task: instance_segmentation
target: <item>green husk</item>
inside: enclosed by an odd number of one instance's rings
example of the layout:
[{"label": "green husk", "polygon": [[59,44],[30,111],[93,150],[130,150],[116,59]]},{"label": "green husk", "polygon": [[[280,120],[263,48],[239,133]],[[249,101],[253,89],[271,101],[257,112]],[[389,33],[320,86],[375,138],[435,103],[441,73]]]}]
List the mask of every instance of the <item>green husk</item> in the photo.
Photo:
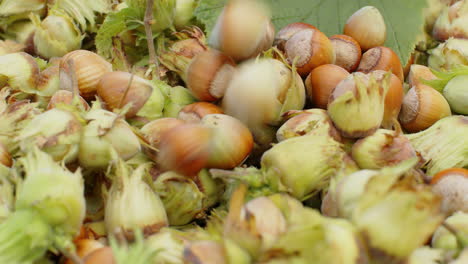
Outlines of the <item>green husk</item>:
[{"label": "green husk", "polygon": [[30,12],[40,11],[44,8],[46,4],[46,0],[25,0],[21,1],[13,0],[3,0],[0,4],[0,16],[9,16],[21,14],[26,14]]},{"label": "green husk", "polygon": [[204,210],[203,204],[204,194],[199,189],[195,182],[188,178],[175,172],[169,171],[158,176],[154,183],[154,189],[160,196],[166,210],[168,216],[169,222],[171,226],[178,226],[187,224],[197,217],[198,214],[202,214]]},{"label": "green husk", "polygon": [[113,236],[110,237],[110,244],[116,264],[142,264],[153,263],[152,260],[157,256],[158,252],[151,248],[148,244],[144,239],[143,232],[137,228],[134,232],[135,234],[135,242],[131,243],[132,244],[119,245]]},{"label": "green husk", "polygon": [[104,14],[109,12],[111,9],[112,0],[55,0],[52,6],[50,7],[51,11],[59,10],[67,14],[75,21],[80,25],[81,31],[92,31],[92,32],[96,30],[96,23],[97,17],[96,13]]},{"label": "green husk", "polygon": [[[454,16],[450,13],[454,11],[454,7],[442,9],[439,16],[435,22],[433,30],[433,35],[435,39],[441,41],[447,37],[462,38],[468,38],[468,30],[466,29],[466,25],[468,22],[468,5],[466,2],[462,1],[461,5],[457,9]],[[456,3],[453,0],[452,5]]]},{"label": "green husk", "polygon": [[83,193],[84,188],[83,183],[83,179],[79,170],[73,173],[62,167],[53,161],[52,157],[36,148],[34,148],[24,157],[18,160],[23,167],[26,175],[25,179],[18,188],[15,206],[16,210],[27,209],[32,208],[39,212],[42,218],[58,232],[71,237],[78,232],[84,218],[85,212],[85,201]]},{"label": "green husk", "polygon": [[417,249],[412,253],[408,260],[408,264],[438,264],[443,263],[444,259],[444,254],[443,250],[439,249],[436,249],[425,246]]},{"label": "green husk", "polygon": [[196,100],[194,96],[190,92],[188,89],[181,86],[171,87],[166,84],[166,87],[160,87],[166,95],[166,102],[164,107],[163,116],[166,117],[172,117],[176,118],[180,110],[187,105],[195,102]]},{"label": "green husk", "polygon": [[73,174],[53,161],[51,157],[37,148],[34,149],[18,160],[24,170],[25,178],[17,188],[17,197],[15,203],[16,211],[7,218],[0,226],[0,263],[16,263],[26,264],[33,263],[44,255],[47,249],[64,251],[73,249],[72,239],[79,231],[85,216],[85,203],[83,179],[79,170]]},{"label": "green husk", "polygon": [[[300,200],[305,200],[318,193],[327,190],[332,179],[337,180],[349,174],[358,170],[357,165],[352,161],[344,150],[342,145],[329,136],[322,133],[315,133],[298,137],[290,138],[275,145],[269,150],[264,153],[261,159],[261,170],[253,167],[245,168],[237,168],[232,171],[225,171],[212,169],[210,171],[215,178],[221,178],[228,181],[226,194],[230,194],[240,181],[249,184],[248,198],[252,198],[265,195],[269,195],[278,192],[285,192]],[[327,129],[325,126],[321,129]]]},{"label": "green husk", "polygon": [[24,153],[31,151],[32,147],[37,146],[47,153],[51,155],[54,160],[58,161],[62,161],[66,163],[74,161],[78,155],[78,151],[81,134],[81,124],[72,113],[67,111],[56,108],[54,108],[34,117],[19,133],[16,139],[19,142],[21,151]]},{"label": "green husk", "polygon": [[39,67],[36,61],[32,56],[28,54],[23,52],[17,53],[12,53],[0,56],[0,77],[4,77],[7,78],[6,84],[14,90],[20,91],[29,94],[35,94],[36,90],[36,84],[39,73]]},{"label": "green husk", "polygon": [[19,142],[14,140],[23,128],[37,115],[41,112],[37,107],[39,103],[30,103],[26,100],[19,101],[12,103],[8,104],[7,99],[10,93],[9,89],[3,88],[5,89],[0,90],[0,123],[2,124],[0,127],[0,141],[6,148],[8,152],[12,155],[16,154],[19,147]]},{"label": "green husk", "polygon": [[386,73],[381,79],[377,78],[377,74],[371,73],[367,75],[358,72],[350,75],[335,89],[330,97],[330,102],[328,106],[328,113],[336,127],[345,137],[358,138],[369,135],[379,128],[382,122],[384,114],[384,101],[390,85],[390,81],[391,73]]},{"label": "green husk", "polygon": [[13,213],[15,197],[14,195],[15,187],[14,183],[10,180],[11,168],[7,167],[0,163],[0,224],[6,219],[7,219],[9,215]]},{"label": "green husk", "polygon": [[147,238],[147,245],[158,253],[153,260],[152,264],[183,264],[183,259],[184,241],[182,232],[174,229],[166,228],[162,228],[158,233],[151,236]]},{"label": "green husk", "polygon": [[437,91],[442,92],[449,81],[454,78],[461,75],[468,75],[468,65],[459,64],[454,66],[449,70],[443,70],[439,71],[437,70],[431,69],[432,73],[437,77],[437,79],[431,80],[422,80],[423,83],[432,87],[437,90]]},{"label": "green husk", "polygon": [[196,7],[197,7],[199,0],[176,0],[174,24],[177,29],[183,28],[183,27],[187,26],[194,17],[194,12]]},{"label": "green husk", "polygon": [[403,161],[417,156],[409,140],[399,131],[395,131],[383,129],[378,129],[376,132],[364,138],[357,141],[352,148],[352,156],[361,169],[378,169],[397,164]]},{"label": "green husk", "polygon": [[34,24],[29,20],[21,20],[12,24],[7,27],[7,31],[3,32],[0,36],[5,38],[6,39],[12,39],[24,45],[29,44],[28,41],[34,32],[35,28]]},{"label": "green husk", "polygon": [[436,48],[429,51],[430,55],[428,61],[428,66],[433,69],[440,71],[445,70],[451,70],[460,65],[468,65],[468,40],[464,39],[450,38],[448,40],[441,44]]},{"label": "green husk", "polygon": [[280,210],[276,206],[273,202],[265,197],[259,197],[250,201],[244,205],[246,191],[247,191],[246,185],[241,185],[234,191],[229,204],[229,212],[224,224],[223,237],[230,239],[255,258],[266,248],[276,241],[286,230],[286,221]]},{"label": "green husk", "polygon": [[294,211],[296,220],[295,223],[290,224],[286,233],[278,239],[276,243],[261,256],[261,263],[308,263],[313,259],[314,263],[336,263],[351,264],[360,263],[359,260],[365,262],[365,256],[361,256],[359,240],[356,229],[348,221],[341,219],[334,219],[322,217],[318,212],[312,209],[305,207],[300,208],[296,207]]},{"label": "green husk", "polygon": [[152,82],[152,92],[150,96],[145,103],[140,109],[136,115],[139,117],[145,118],[149,120],[153,120],[162,117],[165,100],[165,98],[161,90],[160,86],[168,84],[161,81],[156,80]]},{"label": "green husk", "polygon": [[431,177],[440,171],[450,168],[464,168],[468,167],[468,117],[459,115],[446,117],[438,121],[426,130],[413,134],[406,135],[411,142],[416,151],[419,152],[422,157],[425,161],[426,174]]},{"label": "green husk", "polygon": [[468,75],[463,75],[461,76],[457,76],[448,82],[443,91],[443,94],[450,106],[453,111],[460,114],[468,115]]},{"label": "green husk", "polygon": [[46,11],[46,0],[25,0],[21,1],[13,0],[4,0],[0,2],[0,25],[4,30],[9,31],[11,26],[16,23],[27,19],[29,14],[32,13],[40,15],[44,15]]},{"label": "green husk", "polygon": [[52,10],[44,20],[40,21],[40,18],[32,14],[30,18],[36,27],[34,38],[34,44],[36,52],[41,56],[47,58],[60,57],[74,50],[80,49],[82,41],[84,37],[74,23],[71,17],[64,13],[58,10]]},{"label": "green husk", "polygon": [[329,136],[317,133],[293,138],[280,142],[262,155],[261,162],[263,175],[267,180],[272,188],[282,192],[286,192],[298,199],[303,200],[323,190],[326,190],[332,178],[339,178],[357,170],[356,165],[349,158],[343,149],[341,144],[337,142]]},{"label": "green husk", "polygon": [[41,217],[35,210],[18,210],[11,215],[7,220],[0,225],[0,263],[31,264],[42,257],[50,246],[53,238],[53,233],[52,229]]},{"label": "green husk", "polygon": [[[468,246],[468,214],[460,211],[455,213],[446,219],[443,225],[438,228],[433,235],[431,243],[432,247],[450,252],[457,252]],[[447,229],[448,226],[451,230]]]},{"label": "green husk", "polygon": [[205,36],[200,28],[194,27],[189,30],[182,31],[175,33],[178,39],[178,40],[170,44],[166,49],[166,50],[159,55],[159,61],[167,68],[171,71],[176,73],[187,84],[187,72],[190,65],[193,60],[197,54],[208,49],[206,42]]},{"label": "green husk", "polygon": [[414,166],[417,161],[413,159],[401,163],[393,168],[383,169],[380,175],[372,177],[368,182],[352,213],[352,221],[357,228],[367,244],[367,250],[372,263],[398,263],[407,259],[413,251],[424,244],[443,220],[443,216],[440,206],[440,199],[428,186],[415,184],[410,177],[398,182],[401,174]]},{"label": "green husk", "polygon": [[99,103],[94,102],[91,110],[85,116],[88,123],[83,130],[80,143],[78,157],[81,166],[94,169],[107,167],[114,158],[112,155],[113,151],[116,151],[119,157],[125,160],[128,160],[137,154],[141,148],[139,140],[125,120],[120,116],[112,112],[101,109]]},{"label": "green husk", "polygon": [[[337,141],[341,139],[338,132],[334,126],[330,118],[325,110],[321,109],[307,109],[309,110],[297,111],[292,111],[285,113],[288,120],[278,129],[276,133],[276,137],[278,141],[282,141],[290,138],[309,134],[314,133],[322,133],[327,136],[331,136],[337,140]],[[321,129],[321,127],[325,127],[327,129]]]},{"label": "green husk", "polygon": [[120,159],[117,162],[115,170],[110,176],[112,179],[112,185],[109,191],[105,209],[105,222],[107,231],[112,234],[121,233],[127,237],[132,238],[134,234],[132,233],[135,228],[142,230],[145,235],[150,235],[159,231],[162,227],[167,226],[168,221],[164,206],[158,194],[152,190],[150,186],[145,182],[143,177],[147,174],[148,164],[144,164],[133,170]]}]

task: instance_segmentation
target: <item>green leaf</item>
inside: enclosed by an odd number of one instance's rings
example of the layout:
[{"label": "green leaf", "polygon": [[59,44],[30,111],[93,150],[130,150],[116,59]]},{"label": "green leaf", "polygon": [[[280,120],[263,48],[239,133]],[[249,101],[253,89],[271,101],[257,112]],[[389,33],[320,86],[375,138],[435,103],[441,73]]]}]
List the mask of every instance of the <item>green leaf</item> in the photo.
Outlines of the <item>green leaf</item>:
[{"label": "green leaf", "polygon": [[[424,18],[423,11],[427,4],[426,0],[326,0],[264,0],[271,5],[273,15],[272,19],[277,31],[288,24],[295,22],[305,22],[313,25],[329,36],[336,34],[341,34],[348,17],[360,8],[367,5],[371,5],[377,7],[381,12],[385,20],[387,28],[387,38],[385,46],[392,48],[399,56],[404,66],[407,62],[415,46],[418,41],[418,37],[424,32]],[[201,0],[195,11],[195,16],[205,27],[208,34],[209,34],[215,23],[218,16],[227,0]]]},{"label": "green leaf", "polygon": [[140,9],[131,8],[129,7],[113,13],[108,14],[106,18],[97,33],[95,40],[97,50],[99,54],[107,58],[111,56],[112,43],[113,43],[112,39],[121,33],[127,30],[134,28],[135,24],[139,24],[136,21],[140,20],[142,15]]}]

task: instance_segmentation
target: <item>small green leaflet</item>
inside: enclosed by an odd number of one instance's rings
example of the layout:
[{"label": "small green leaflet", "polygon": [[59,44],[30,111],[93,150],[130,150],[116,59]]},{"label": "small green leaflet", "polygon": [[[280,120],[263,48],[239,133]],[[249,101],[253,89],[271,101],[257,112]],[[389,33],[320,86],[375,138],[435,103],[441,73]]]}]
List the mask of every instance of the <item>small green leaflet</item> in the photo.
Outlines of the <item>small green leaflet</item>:
[{"label": "small green leaflet", "polygon": [[109,13],[97,33],[95,40],[97,50],[99,54],[107,58],[110,57],[110,52],[112,48],[112,38],[127,30],[130,30],[140,25],[137,21],[141,20],[143,15],[141,9],[137,8],[132,8],[128,7],[114,13]]},{"label": "small green leaflet", "polygon": [[432,73],[439,79],[431,80],[427,80],[421,79],[423,83],[430,86],[440,92],[444,92],[443,91],[448,82],[457,76],[462,75],[468,75],[468,66],[464,65],[459,65],[448,71],[444,72],[431,69]]},{"label": "small green leaflet", "polygon": [[[427,0],[264,0],[271,5],[273,15],[272,19],[277,31],[288,24],[295,22],[305,22],[313,25],[317,27],[328,36],[336,34],[342,34],[343,27],[348,17],[360,8],[367,5],[371,5],[377,7],[381,12],[385,20],[387,28],[387,40],[385,45],[391,48],[399,55],[403,65],[407,62],[418,40],[418,37],[424,32],[424,16],[423,11],[427,4]],[[209,34],[215,23],[218,16],[227,0],[201,0],[195,12],[195,16],[200,22],[204,24],[207,32]]]}]

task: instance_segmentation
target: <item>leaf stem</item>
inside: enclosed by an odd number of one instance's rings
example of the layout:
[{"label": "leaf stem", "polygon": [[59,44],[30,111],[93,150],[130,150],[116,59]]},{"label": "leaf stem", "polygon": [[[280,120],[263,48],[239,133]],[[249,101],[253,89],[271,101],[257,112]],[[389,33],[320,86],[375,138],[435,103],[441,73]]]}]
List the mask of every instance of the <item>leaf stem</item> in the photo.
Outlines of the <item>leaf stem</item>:
[{"label": "leaf stem", "polygon": [[147,4],[145,13],[144,22],[145,31],[147,39],[147,41],[149,52],[149,62],[150,64],[154,64],[155,68],[155,73],[153,78],[155,78],[159,79],[159,64],[157,60],[154,44],[152,28],[151,25],[154,23],[153,18],[153,12],[154,0],[147,0]]}]

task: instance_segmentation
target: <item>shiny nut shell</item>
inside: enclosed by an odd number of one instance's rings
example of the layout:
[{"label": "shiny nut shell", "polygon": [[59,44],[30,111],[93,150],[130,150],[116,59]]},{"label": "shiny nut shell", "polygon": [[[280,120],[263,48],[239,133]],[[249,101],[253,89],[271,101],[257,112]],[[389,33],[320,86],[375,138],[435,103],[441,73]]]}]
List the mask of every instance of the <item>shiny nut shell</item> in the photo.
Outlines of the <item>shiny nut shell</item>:
[{"label": "shiny nut shell", "polygon": [[383,45],[386,39],[386,27],[385,22],[381,14],[378,9],[372,6],[365,6],[360,9],[351,15],[347,21],[344,27],[344,34],[352,37],[359,43],[361,48],[365,51],[374,47]]},{"label": "shiny nut shell", "polygon": [[358,66],[360,62],[361,58],[361,49],[358,42],[351,37],[346,35],[335,35],[330,37],[330,40],[333,46],[336,55],[336,59],[334,64],[339,66],[350,72],[354,71]]},{"label": "shiny nut shell", "polygon": [[391,70],[403,83],[404,77],[402,65],[398,56],[393,50],[387,47],[380,46],[371,49],[367,51],[363,54],[357,71],[368,73],[375,70],[382,70],[387,71]]},{"label": "shiny nut shell", "polygon": [[196,56],[190,64],[187,70],[187,87],[194,95],[198,99],[204,101],[215,101],[222,97],[228,85],[234,71],[235,62],[228,56],[214,49],[201,52]]},{"label": "shiny nut shell", "polygon": [[[80,92],[80,95],[86,99],[92,99],[96,93],[97,85],[100,79],[104,74],[112,71],[112,65],[103,58],[95,53],[85,50],[75,50],[63,56],[60,65],[60,77],[61,89],[65,89],[71,91],[73,90],[72,80],[73,70],[77,83],[78,88]],[[70,65],[73,65],[74,69],[70,69]],[[72,64],[68,63],[72,60]]]},{"label": "shiny nut shell", "polygon": [[276,45],[280,50],[284,50],[284,46],[287,41],[288,40],[295,34],[300,31],[306,29],[313,29],[318,30],[316,27],[309,24],[300,22],[295,22],[297,23],[293,23],[289,24],[280,30],[276,35],[273,45]]},{"label": "shiny nut shell", "polygon": [[335,53],[332,44],[326,35],[320,31],[315,29],[304,29],[293,35],[285,44],[285,54],[287,59],[290,64],[294,64],[297,68],[297,72],[302,76],[306,76],[315,68],[324,64],[333,64],[335,61]]},{"label": "shiny nut shell", "polygon": [[429,127],[439,120],[451,114],[450,106],[444,97],[439,92],[432,88],[424,85],[418,85],[420,86],[415,86],[408,91],[404,98],[399,118],[401,124],[406,131],[414,133],[425,129]]},{"label": "shiny nut shell", "polygon": [[211,114],[224,114],[224,112],[221,108],[214,104],[206,102],[197,102],[187,105],[179,111],[178,118],[185,121],[194,122],[198,122],[205,116]]},{"label": "shiny nut shell", "polygon": [[117,71],[104,74],[101,78],[97,86],[97,92],[99,96],[105,103],[107,108],[111,110],[120,109],[127,104],[132,103],[130,110],[126,113],[126,117],[129,118],[135,116],[151,95],[153,88],[150,82],[142,78],[126,72]]},{"label": "shiny nut shell", "polygon": [[210,150],[210,142],[213,130],[200,124],[183,124],[169,130],[162,134],[159,146],[159,150],[157,162],[162,170],[172,170],[180,173],[184,175],[194,177],[199,171],[207,166]]},{"label": "shiny nut shell", "polygon": [[326,64],[318,67],[311,71],[305,81],[305,85],[308,96],[314,107],[326,109],[330,95],[336,86],[350,74],[347,71],[339,66],[332,64]]}]

